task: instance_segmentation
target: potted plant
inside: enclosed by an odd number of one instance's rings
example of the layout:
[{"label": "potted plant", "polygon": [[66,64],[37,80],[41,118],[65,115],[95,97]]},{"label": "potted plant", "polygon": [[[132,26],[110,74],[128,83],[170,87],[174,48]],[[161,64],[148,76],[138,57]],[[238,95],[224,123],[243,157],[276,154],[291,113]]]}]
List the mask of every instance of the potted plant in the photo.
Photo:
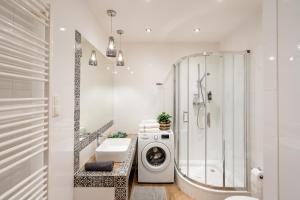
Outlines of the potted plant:
[{"label": "potted plant", "polygon": [[169,113],[163,112],[157,117],[158,122],[160,125],[160,130],[169,130],[171,126],[171,120],[170,122],[171,115],[167,114]]},{"label": "potted plant", "polygon": [[128,136],[126,132],[119,131],[115,133],[109,135],[108,138],[126,138]]}]

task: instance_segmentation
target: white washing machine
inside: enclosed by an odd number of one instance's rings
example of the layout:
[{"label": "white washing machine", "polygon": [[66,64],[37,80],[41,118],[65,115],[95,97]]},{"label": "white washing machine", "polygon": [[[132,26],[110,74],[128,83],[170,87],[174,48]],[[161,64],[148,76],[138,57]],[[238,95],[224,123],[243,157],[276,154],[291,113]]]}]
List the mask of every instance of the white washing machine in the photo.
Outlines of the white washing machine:
[{"label": "white washing machine", "polygon": [[140,133],[138,136],[138,182],[149,183],[169,183],[174,182],[174,136],[172,131],[160,131],[156,133]]}]

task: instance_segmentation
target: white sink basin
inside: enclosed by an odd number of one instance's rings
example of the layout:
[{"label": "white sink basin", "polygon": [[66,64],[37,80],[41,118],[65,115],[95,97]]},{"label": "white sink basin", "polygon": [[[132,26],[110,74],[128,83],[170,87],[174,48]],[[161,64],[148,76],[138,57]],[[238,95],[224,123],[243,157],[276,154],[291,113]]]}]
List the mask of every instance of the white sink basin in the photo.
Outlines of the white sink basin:
[{"label": "white sink basin", "polygon": [[96,150],[96,161],[107,161],[122,162],[126,160],[129,149],[130,143],[131,143],[131,139],[129,138],[106,138],[99,146]]}]

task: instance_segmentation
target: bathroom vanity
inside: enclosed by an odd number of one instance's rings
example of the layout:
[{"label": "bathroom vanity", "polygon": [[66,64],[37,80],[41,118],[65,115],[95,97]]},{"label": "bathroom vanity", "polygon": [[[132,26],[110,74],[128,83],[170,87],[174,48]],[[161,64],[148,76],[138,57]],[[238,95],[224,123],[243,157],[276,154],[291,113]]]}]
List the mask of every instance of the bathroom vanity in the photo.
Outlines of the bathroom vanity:
[{"label": "bathroom vanity", "polygon": [[[96,200],[102,199],[109,200],[127,200],[129,197],[129,180],[132,169],[132,166],[135,161],[135,156],[137,140],[137,135],[129,135],[131,141],[128,152],[126,156],[125,161],[121,162],[115,162],[113,169],[111,172],[86,171],[82,167],[74,176],[74,194],[75,200],[85,200],[83,199]],[[91,161],[95,161],[95,156],[91,157]]]}]

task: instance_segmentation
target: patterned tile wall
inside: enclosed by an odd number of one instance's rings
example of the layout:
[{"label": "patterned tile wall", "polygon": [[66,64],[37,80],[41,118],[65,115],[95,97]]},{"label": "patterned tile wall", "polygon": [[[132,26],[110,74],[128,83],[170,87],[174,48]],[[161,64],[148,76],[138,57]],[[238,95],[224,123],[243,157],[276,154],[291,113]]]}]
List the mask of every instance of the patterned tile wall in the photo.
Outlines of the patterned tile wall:
[{"label": "patterned tile wall", "polygon": [[118,168],[114,168],[113,171],[109,172],[86,171],[84,169],[80,169],[74,176],[74,187],[115,187],[115,200],[124,200],[128,199],[128,181],[135,155],[137,143],[137,137],[133,137],[131,143],[130,148],[128,153],[127,158],[124,162],[122,162]]}]

